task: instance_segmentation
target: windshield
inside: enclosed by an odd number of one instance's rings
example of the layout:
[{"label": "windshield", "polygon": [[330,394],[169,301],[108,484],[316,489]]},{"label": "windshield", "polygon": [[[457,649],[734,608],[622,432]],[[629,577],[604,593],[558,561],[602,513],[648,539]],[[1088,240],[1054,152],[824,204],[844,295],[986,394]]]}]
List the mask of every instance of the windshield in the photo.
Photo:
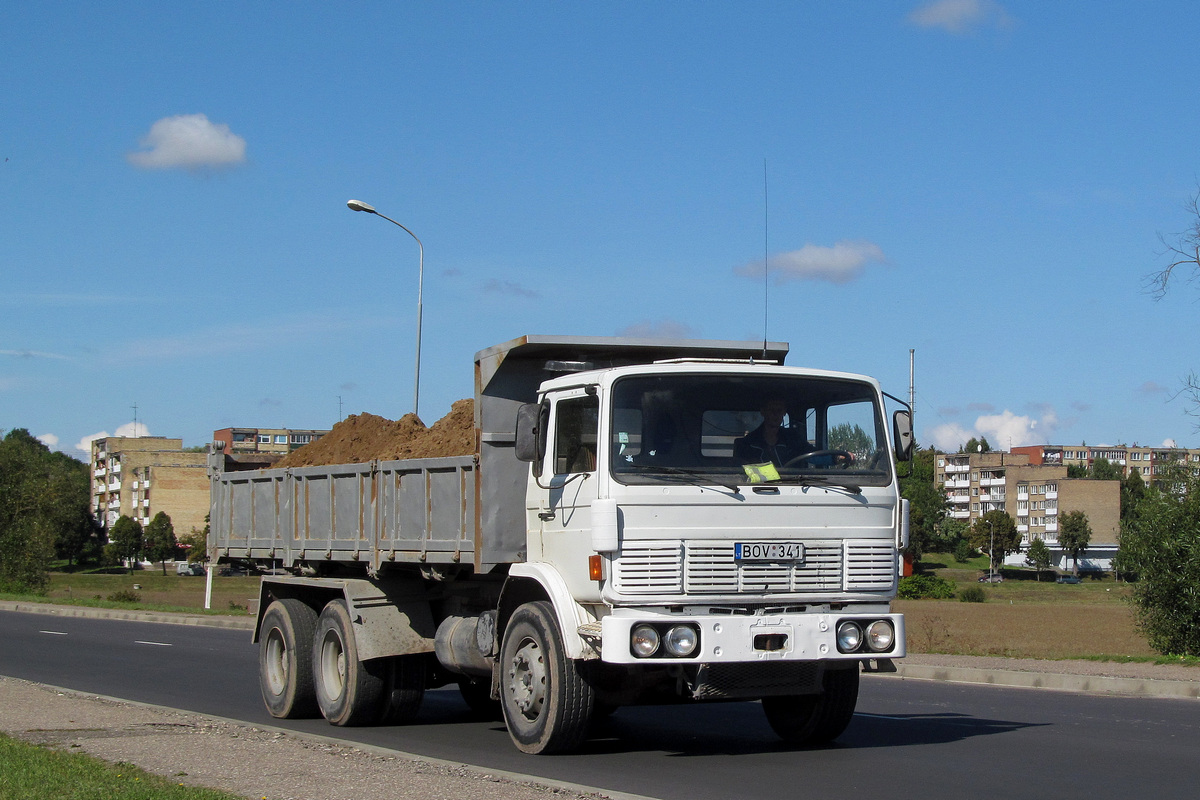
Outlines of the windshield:
[{"label": "windshield", "polygon": [[837,485],[856,490],[859,485],[884,486],[892,480],[887,445],[873,387],[859,381],[813,377],[674,374],[623,378],[614,384],[610,450],[612,471],[617,481],[627,484],[706,483],[743,485],[753,483],[804,483]]}]

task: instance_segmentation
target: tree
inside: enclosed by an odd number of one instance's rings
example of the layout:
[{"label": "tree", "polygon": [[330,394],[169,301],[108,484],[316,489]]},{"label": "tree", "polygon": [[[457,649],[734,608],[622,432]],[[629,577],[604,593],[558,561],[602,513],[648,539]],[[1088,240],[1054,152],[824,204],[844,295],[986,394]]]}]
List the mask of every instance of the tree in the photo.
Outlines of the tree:
[{"label": "tree", "polygon": [[1122,467],[1109,461],[1106,458],[1100,457],[1095,460],[1088,476],[1089,477],[1096,480],[1123,480],[1124,476]]},{"label": "tree", "polygon": [[74,552],[72,541],[85,539],[92,532],[89,517],[89,481],[87,465],[62,453],[54,452],[24,429],[12,429],[0,441],[0,590],[41,593],[48,584],[48,570],[60,538],[67,542],[67,549]]},{"label": "tree", "polygon": [[1163,654],[1200,656],[1200,479],[1187,475],[1182,477],[1188,490],[1180,494],[1150,486],[1122,524],[1118,555],[1122,570],[1137,575],[1137,580],[1131,585],[1139,626],[1146,635],[1150,645]]},{"label": "tree", "polygon": [[857,459],[864,460],[869,459],[876,449],[874,437],[867,433],[861,426],[847,422],[833,426],[829,431],[828,440],[830,448],[844,450],[853,454]]},{"label": "tree", "polygon": [[935,525],[935,533],[929,549],[934,552],[955,553],[960,544],[969,545],[966,541],[969,531],[969,526],[965,521],[951,517],[945,517]]},{"label": "tree", "polygon": [[996,562],[1002,562],[1005,555],[1020,551],[1021,536],[1012,517],[1004,511],[996,509],[988,512],[974,522],[970,530],[970,543],[977,549],[989,554],[990,570],[994,571]]},{"label": "tree", "polygon": [[1058,542],[1063,551],[1071,556],[1073,561],[1073,573],[1078,575],[1078,557],[1080,553],[1086,550],[1090,542],[1092,532],[1086,515],[1081,511],[1072,511],[1060,517],[1060,530],[1058,534]]},{"label": "tree", "polygon": [[1146,489],[1145,484],[1137,471],[1131,471],[1129,476],[1122,482],[1120,501],[1120,515],[1122,522],[1131,516],[1138,502],[1144,497]]},{"label": "tree", "polygon": [[1040,577],[1042,570],[1048,568],[1052,559],[1052,555],[1050,550],[1041,537],[1035,537],[1027,550],[1026,564],[1035,568],[1037,572],[1037,579],[1040,583]]},{"label": "tree", "polygon": [[924,552],[931,549],[931,543],[935,540],[937,527],[944,519],[948,505],[944,491],[934,484],[936,450],[930,449],[914,449],[912,461],[900,463],[897,467],[902,497],[910,501],[910,541],[905,553],[914,562],[919,561]]},{"label": "tree", "polygon": [[960,452],[965,453],[990,452],[992,448],[985,437],[977,438],[973,437],[966,442]]},{"label": "tree", "polygon": [[[1170,260],[1165,268],[1149,277],[1148,282],[1157,300],[1161,300],[1166,294],[1172,280],[1180,273],[1186,273],[1185,281],[1192,282],[1200,277],[1200,185],[1185,206],[1185,211],[1189,220],[1189,228],[1169,238],[1159,235],[1165,249],[1163,254]],[[1188,399],[1189,408],[1187,413],[1200,418],[1200,376],[1194,370],[1184,380],[1180,394]],[[1194,426],[1200,431],[1200,421]]]},{"label": "tree", "polygon": [[178,544],[171,519],[165,512],[159,511],[145,529],[144,546],[145,553],[151,561],[161,561],[163,574],[166,575],[166,560],[174,558],[178,550]]},{"label": "tree", "polygon": [[121,515],[109,532],[109,537],[113,555],[121,562],[127,562],[132,575],[133,562],[141,556],[144,546],[144,533],[140,523],[126,515]]}]

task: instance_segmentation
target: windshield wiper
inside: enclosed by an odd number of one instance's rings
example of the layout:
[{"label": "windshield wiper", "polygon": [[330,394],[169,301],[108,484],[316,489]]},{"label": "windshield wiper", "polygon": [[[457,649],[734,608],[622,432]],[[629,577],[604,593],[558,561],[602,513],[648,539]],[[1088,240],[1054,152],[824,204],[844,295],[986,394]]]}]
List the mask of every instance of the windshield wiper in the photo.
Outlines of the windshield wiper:
[{"label": "windshield wiper", "polygon": [[712,484],[718,485],[735,493],[741,493],[737,484],[716,479],[709,473],[683,468],[664,465],[656,465],[629,463],[621,466],[620,470],[630,469],[638,472],[661,473],[667,476],[678,476],[684,479],[687,484],[703,487]]},{"label": "windshield wiper", "polygon": [[835,481],[830,478],[822,476],[793,476],[771,483],[797,483],[801,485],[811,485],[844,490],[852,494],[859,495],[863,494],[860,485],[849,483],[843,483]]}]

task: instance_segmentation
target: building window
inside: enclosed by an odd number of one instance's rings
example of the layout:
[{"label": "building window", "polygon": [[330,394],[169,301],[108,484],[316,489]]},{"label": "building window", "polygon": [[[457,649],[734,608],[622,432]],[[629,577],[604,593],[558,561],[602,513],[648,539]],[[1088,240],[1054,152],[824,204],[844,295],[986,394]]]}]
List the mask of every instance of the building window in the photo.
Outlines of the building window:
[{"label": "building window", "polygon": [[287,444],[287,434],[278,434],[274,436],[274,444]]},{"label": "building window", "polygon": [[262,444],[268,444],[271,442],[271,438],[269,434],[258,434],[257,439],[257,443]]}]

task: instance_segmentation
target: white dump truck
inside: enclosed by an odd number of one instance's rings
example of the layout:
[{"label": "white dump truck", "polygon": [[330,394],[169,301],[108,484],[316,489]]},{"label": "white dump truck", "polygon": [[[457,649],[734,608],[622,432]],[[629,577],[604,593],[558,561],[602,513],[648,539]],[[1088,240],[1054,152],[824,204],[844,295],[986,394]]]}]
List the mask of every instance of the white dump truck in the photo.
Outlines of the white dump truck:
[{"label": "white dump truck", "polygon": [[903,617],[891,612],[909,514],[899,491],[894,461],[908,458],[912,447],[911,411],[865,376],[784,366],[786,343],[527,336],[480,351],[475,358],[475,454],[465,456],[253,471],[227,470],[226,455],[215,442],[209,460],[212,494],[209,552],[212,563],[239,562],[263,571],[256,629],[262,698],[278,718],[323,715],[332,725],[401,724],[417,715],[425,689],[457,683],[472,710],[503,717],[515,746],[528,753],[563,752],[581,745],[594,718],[629,704],[760,700],[769,724],[783,739],[802,746],[826,743],[841,735],[855,711],[861,669],[889,669],[905,652]]}]

